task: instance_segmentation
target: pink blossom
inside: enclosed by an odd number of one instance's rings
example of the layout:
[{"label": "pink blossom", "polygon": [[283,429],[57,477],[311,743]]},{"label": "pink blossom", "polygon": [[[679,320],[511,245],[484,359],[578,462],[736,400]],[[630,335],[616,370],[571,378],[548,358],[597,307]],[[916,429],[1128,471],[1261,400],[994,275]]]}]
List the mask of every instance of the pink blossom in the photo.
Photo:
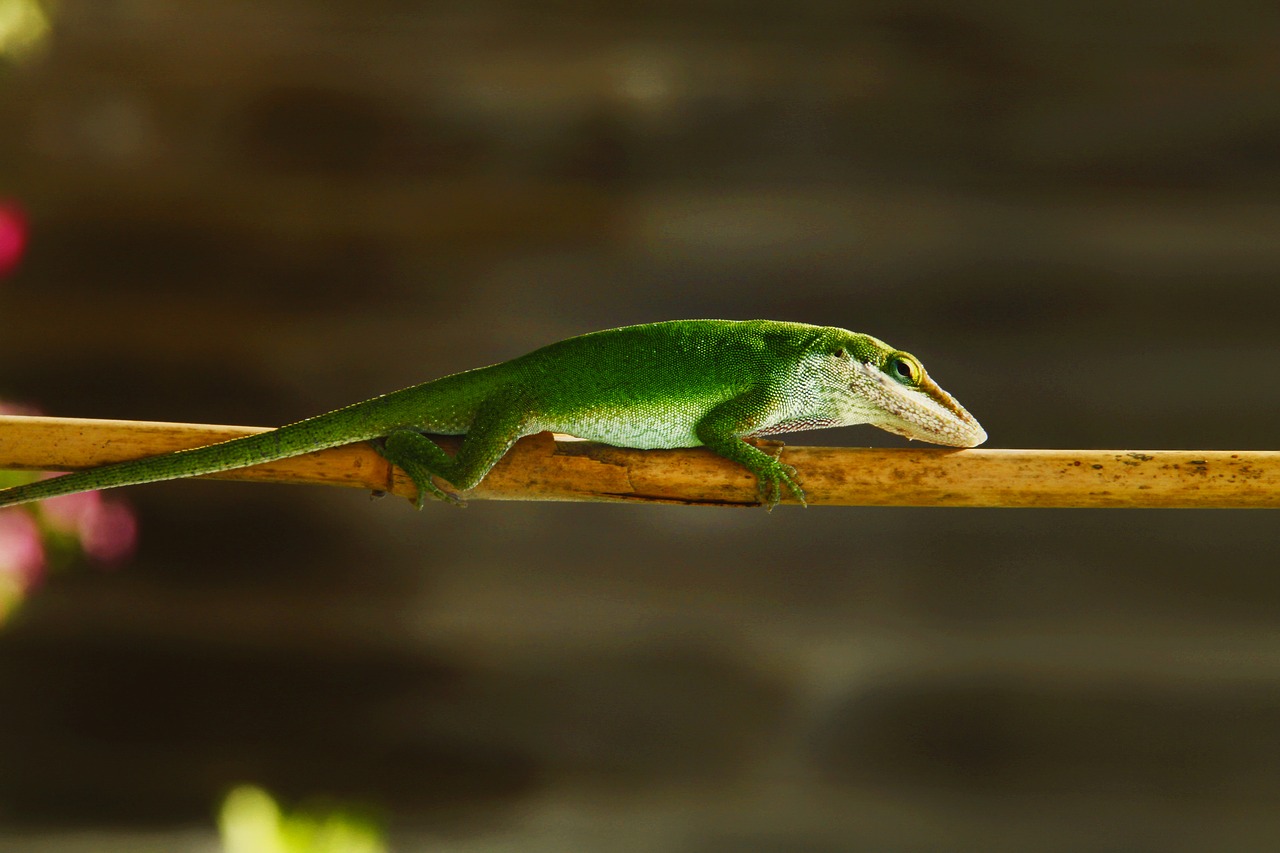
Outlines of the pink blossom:
[{"label": "pink blossom", "polygon": [[99,491],[90,491],[45,500],[41,506],[42,517],[49,528],[77,538],[86,556],[99,563],[116,564],[124,561],[132,554],[136,543],[137,527],[135,518],[131,510],[122,502],[105,500]]},{"label": "pink blossom", "polygon": [[95,511],[82,518],[79,530],[82,550],[90,559],[102,564],[117,565],[124,562],[133,554],[137,539],[137,523],[135,515],[129,507],[121,502],[104,500],[99,502]]},{"label": "pink blossom", "polygon": [[26,416],[37,415],[40,413],[38,409],[32,406],[24,404],[0,401],[0,415],[19,415]]},{"label": "pink blossom", "polygon": [[21,590],[28,590],[41,580],[46,565],[45,554],[38,525],[30,514],[18,509],[0,510],[0,576],[5,576],[14,581]]},{"label": "pink blossom", "polygon": [[16,204],[0,201],[0,276],[6,276],[16,268],[26,248],[28,229],[26,215]]},{"label": "pink blossom", "polygon": [[84,521],[98,511],[103,499],[99,491],[87,491],[44,500],[40,505],[42,517],[48,527],[58,532],[77,536]]}]

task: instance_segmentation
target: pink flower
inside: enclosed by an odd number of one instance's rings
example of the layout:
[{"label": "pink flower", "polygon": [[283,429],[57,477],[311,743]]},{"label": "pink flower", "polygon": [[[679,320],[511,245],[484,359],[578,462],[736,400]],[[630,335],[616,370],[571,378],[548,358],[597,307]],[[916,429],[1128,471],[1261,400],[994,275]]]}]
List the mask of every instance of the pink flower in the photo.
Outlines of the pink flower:
[{"label": "pink flower", "polygon": [[16,268],[24,253],[26,247],[28,231],[27,219],[23,211],[16,204],[0,201],[0,276],[6,276]]},{"label": "pink flower", "polygon": [[136,520],[131,510],[122,502],[104,500],[100,492],[90,491],[45,500],[41,505],[42,517],[49,528],[77,538],[85,555],[93,561],[105,564],[119,564],[133,554],[137,536]]},{"label": "pink flower", "polygon": [[[78,537],[83,520],[97,512],[102,500],[101,494],[96,491],[87,491],[44,500],[40,505],[41,516],[49,528],[58,532]],[[47,474],[46,479],[55,475]]]},{"label": "pink flower", "polygon": [[38,525],[30,514],[18,509],[0,510],[0,576],[16,583],[17,588],[25,591],[36,585],[42,578],[46,564],[45,554]]},{"label": "pink flower", "polygon": [[89,559],[105,565],[119,565],[131,557],[135,549],[137,538],[137,521],[131,509],[119,501],[101,501],[96,511],[82,519],[80,530],[81,547]]},{"label": "pink flower", "polygon": [[27,416],[40,414],[39,410],[32,406],[23,404],[0,401],[0,415],[18,415]]}]

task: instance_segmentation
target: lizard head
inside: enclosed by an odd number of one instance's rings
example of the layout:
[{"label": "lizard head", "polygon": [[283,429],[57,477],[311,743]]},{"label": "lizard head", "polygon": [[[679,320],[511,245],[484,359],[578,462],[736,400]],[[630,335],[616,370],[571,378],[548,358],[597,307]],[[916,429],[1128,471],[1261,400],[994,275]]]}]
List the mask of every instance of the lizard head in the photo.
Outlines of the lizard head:
[{"label": "lizard head", "polygon": [[988,436],[977,420],[931,378],[917,358],[868,335],[833,329],[824,348],[842,422],[867,423],[905,437],[953,447],[973,447],[983,443]]}]

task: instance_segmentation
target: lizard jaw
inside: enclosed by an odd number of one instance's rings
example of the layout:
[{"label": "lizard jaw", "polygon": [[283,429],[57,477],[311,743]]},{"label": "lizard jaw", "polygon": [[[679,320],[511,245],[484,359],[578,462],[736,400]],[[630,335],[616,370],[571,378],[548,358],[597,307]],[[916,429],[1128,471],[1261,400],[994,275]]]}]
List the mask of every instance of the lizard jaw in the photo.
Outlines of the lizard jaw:
[{"label": "lizard jaw", "polygon": [[895,381],[874,365],[863,364],[855,376],[850,390],[870,404],[869,422],[878,427],[913,440],[922,440],[941,445],[966,448],[978,446],[987,440],[987,434],[977,420],[952,397],[927,375],[923,376],[917,387],[909,387]]}]

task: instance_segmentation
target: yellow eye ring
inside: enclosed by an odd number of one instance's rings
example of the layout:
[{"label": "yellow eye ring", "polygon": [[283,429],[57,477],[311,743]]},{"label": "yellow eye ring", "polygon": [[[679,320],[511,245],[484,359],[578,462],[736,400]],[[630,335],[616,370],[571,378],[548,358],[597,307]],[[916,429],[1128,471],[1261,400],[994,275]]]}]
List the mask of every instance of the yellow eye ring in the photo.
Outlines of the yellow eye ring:
[{"label": "yellow eye ring", "polygon": [[884,371],[896,380],[910,386],[918,385],[924,374],[923,367],[916,358],[907,353],[898,352],[891,355],[886,361]]}]

